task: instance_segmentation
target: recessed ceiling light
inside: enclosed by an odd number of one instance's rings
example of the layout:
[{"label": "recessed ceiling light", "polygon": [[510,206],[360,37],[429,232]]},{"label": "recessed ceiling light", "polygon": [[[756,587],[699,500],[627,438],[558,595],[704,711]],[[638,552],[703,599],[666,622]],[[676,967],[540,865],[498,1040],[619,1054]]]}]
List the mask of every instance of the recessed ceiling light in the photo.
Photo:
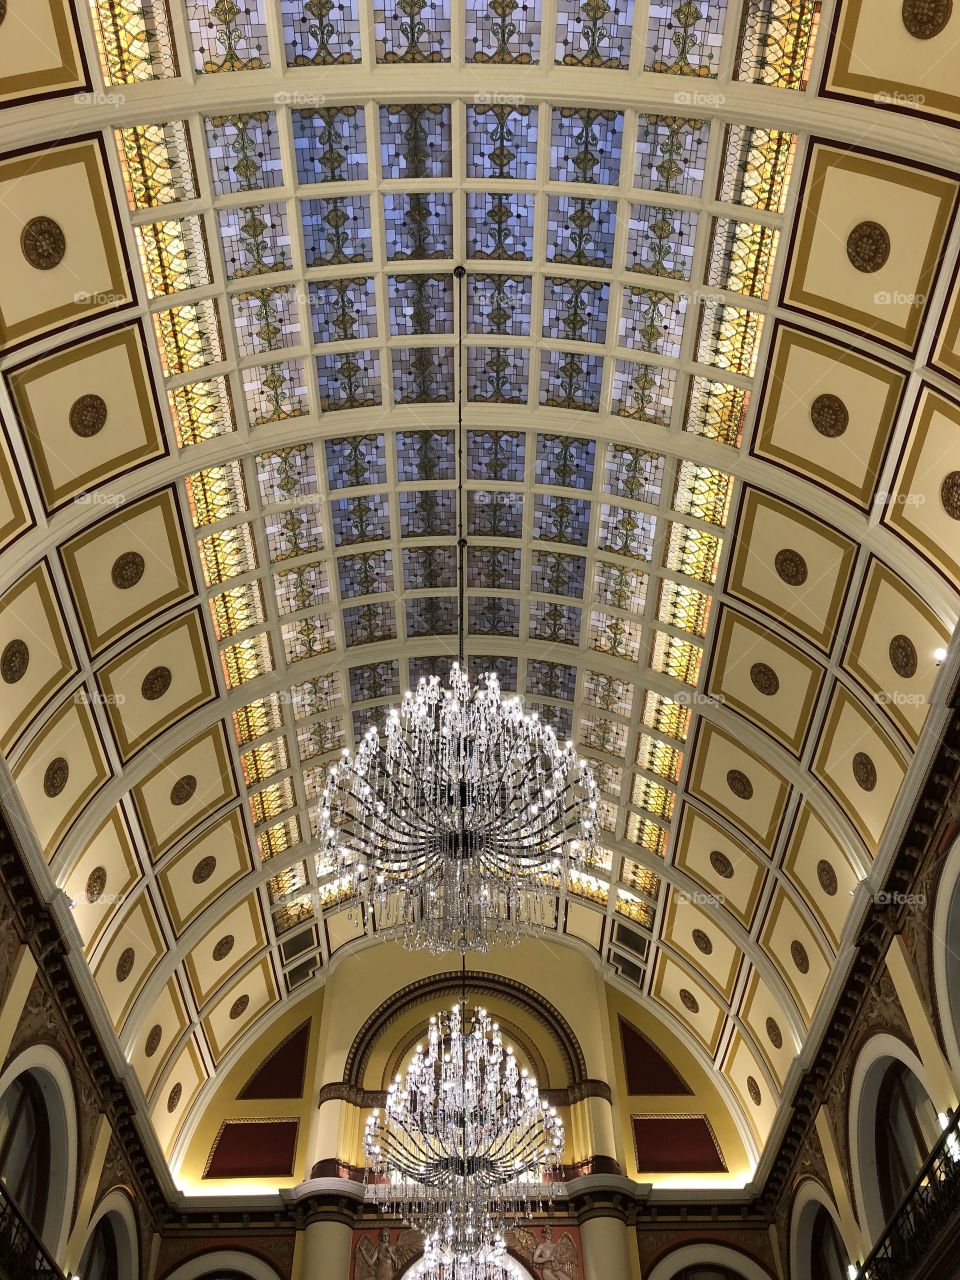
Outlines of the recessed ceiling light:
[{"label": "recessed ceiling light", "polygon": [[947,649],[943,647],[939,647],[935,650],[933,655],[936,662],[941,663],[947,658]]}]

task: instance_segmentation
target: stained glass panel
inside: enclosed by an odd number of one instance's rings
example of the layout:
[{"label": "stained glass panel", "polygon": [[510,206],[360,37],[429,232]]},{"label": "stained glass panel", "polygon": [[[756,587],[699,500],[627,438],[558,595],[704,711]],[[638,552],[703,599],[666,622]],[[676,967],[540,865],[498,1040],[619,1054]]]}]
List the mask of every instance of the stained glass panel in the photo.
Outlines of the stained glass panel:
[{"label": "stained glass panel", "polygon": [[626,69],[629,63],[633,21],[633,2],[628,0],[557,0],[556,65],[584,67],[596,69]]},{"label": "stained glass panel", "polygon": [[212,116],[204,119],[208,156],[211,168],[213,192],[216,196],[274,187],[284,184],[276,114],[270,111]]},{"label": "stained glass panel", "polygon": [[582,107],[554,108],[552,115],[551,157],[550,180],[607,185],[616,185],[619,180],[623,118],[622,113],[613,110]]},{"label": "stained glass panel", "polygon": [[267,31],[264,8],[266,0],[246,0],[242,6],[231,0],[186,0],[188,31],[193,46],[195,71],[206,74],[262,69],[270,65],[267,43]]},{"label": "stained glass panel", "polygon": [[197,198],[197,184],[186,121],[173,120],[164,123],[139,125],[115,131],[130,209],[143,210],[178,201]]},{"label": "stained glass panel", "polygon": [[537,114],[536,107],[492,100],[493,95],[488,95],[492,101],[467,104],[466,160],[468,177],[526,180],[533,180],[536,175],[537,147]]},{"label": "stained glass panel", "polygon": [[288,67],[325,66],[358,62],[361,57],[359,0],[338,0],[335,4],[327,0],[280,0],[280,11],[283,28],[286,62]]}]

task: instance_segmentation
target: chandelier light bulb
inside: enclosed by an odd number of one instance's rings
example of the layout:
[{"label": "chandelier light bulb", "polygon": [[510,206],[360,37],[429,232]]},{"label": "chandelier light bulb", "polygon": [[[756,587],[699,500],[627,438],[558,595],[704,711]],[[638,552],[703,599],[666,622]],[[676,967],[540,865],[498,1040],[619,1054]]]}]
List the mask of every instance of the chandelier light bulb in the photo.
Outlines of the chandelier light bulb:
[{"label": "chandelier light bulb", "polygon": [[373,906],[378,928],[414,949],[486,951],[491,945],[516,942],[523,927],[547,924],[564,872],[586,868],[597,851],[599,797],[589,762],[577,756],[570,743],[562,747],[551,727],[523,713],[519,699],[501,700],[498,679],[489,673],[473,688],[464,669],[454,664],[447,690],[435,676],[423,680],[388,717],[382,737],[373,727],[352,756],[346,752],[333,768],[318,807],[318,867],[334,867],[359,906]]}]

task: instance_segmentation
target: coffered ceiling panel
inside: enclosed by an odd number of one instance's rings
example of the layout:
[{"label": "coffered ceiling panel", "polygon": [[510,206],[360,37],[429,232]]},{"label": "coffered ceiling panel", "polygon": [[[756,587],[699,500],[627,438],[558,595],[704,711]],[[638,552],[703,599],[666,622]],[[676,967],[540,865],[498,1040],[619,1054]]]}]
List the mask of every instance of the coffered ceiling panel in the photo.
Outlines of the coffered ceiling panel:
[{"label": "coffered ceiling panel", "polygon": [[949,55],[957,36],[957,16],[948,0],[936,0],[935,4],[901,3],[897,0],[848,0],[837,6],[824,89],[828,95],[858,101],[878,109],[960,122],[960,98]]},{"label": "coffered ceiling panel", "polygon": [[782,819],[790,788],[788,782],[757,754],[709,722],[704,722],[697,743],[689,785],[691,792],[710,804],[764,848],[770,852]]},{"label": "coffered ceiling panel", "polygon": [[753,450],[756,455],[774,461],[865,508],[871,503],[905,383],[904,372],[815,334],[780,325],[776,331],[769,356],[763,403]]},{"label": "coffered ceiling panel", "polygon": [[147,892],[143,891],[125,909],[109,942],[100,955],[93,972],[101,997],[116,1030],[120,1031],[133,1004],[166,949],[154,909]]},{"label": "coffered ceiling panel", "polygon": [[60,96],[89,88],[88,72],[85,68],[72,0],[6,0],[3,39],[0,43],[0,105],[14,105],[33,99]]},{"label": "coffered ceiling panel", "polygon": [[177,980],[173,978],[152,998],[148,1015],[140,1024],[129,1050],[129,1061],[139,1080],[145,1097],[150,1098],[157,1080],[184,1032],[191,1025]]},{"label": "coffered ceiling panel", "polygon": [[95,950],[104,931],[123,906],[131,889],[138,881],[141,871],[121,809],[115,807],[97,830],[73,863],[63,888],[73,906],[73,915],[88,959]]},{"label": "coffered ceiling panel", "polygon": [[679,825],[674,856],[674,864],[705,888],[707,893],[723,904],[745,927],[749,928],[764,884],[765,868],[760,859],[741,842],[735,839],[718,823],[690,804],[685,804]]},{"label": "coffered ceiling panel", "polygon": [[796,901],[785,888],[778,888],[772,899],[761,935],[761,945],[774,961],[794,997],[806,1023],[811,1021],[830,974],[832,957],[819,941]]},{"label": "coffered ceiling panel", "polygon": [[752,488],[745,490],[727,588],[734,595],[770,613],[827,651],[831,647],[856,550],[855,543],[813,516]]},{"label": "coffered ceiling panel", "polygon": [[764,1142],[775,1117],[779,1098],[770,1084],[758,1057],[741,1034],[735,1032],[725,1058],[722,1070],[739,1097],[744,1111],[759,1143]]},{"label": "coffered ceiling panel", "polygon": [[104,518],[62,546],[61,555],[90,653],[95,654],[166,607],[188,598],[195,590],[173,490],[165,489]]},{"label": "coffered ceiling panel", "polygon": [[0,236],[7,245],[19,245],[19,252],[8,253],[0,286],[0,345],[9,346],[127,306],[134,300],[130,270],[106,172],[106,153],[102,137],[81,138],[46,149],[0,159]]},{"label": "coffered ceiling panel", "polygon": [[811,804],[805,803],[799,808],[784,859],[783,868],[813,912],[835,950],[839,950],[841,934],[849,916],[850,900],[860,880],[859,870],[830,827]]},{"label": "coffered ceiling panel", "polygon": [[798,1045],[783,1006],[755,968],[747,980],[741,1011],[741,1020],[752,1036],[780,1088],[784,1085],[788,1073],[796,1060]]},{"label": "coffered ceiling panel", "polygon": [[195,1041],[192,1037],[184,1047],[165,1076],[151,1113],[151,1120],[162,1149],[168,1154],[183,1122],[189,1113],[190,1107],[206,1080],[207,1074],[200,1051]]},{"label": "coffered ceiling panel", "polygon": [[[178,935],[217,897],[251,870],[248,842],[241,810],[235,809],[185,846],[181,852],[165,863],[158,876],[166,907],[175,931]],[[149,805],[152,788],[150,793],[143,792],[143,803]],[[163,782],[157,778],[156,789],[161,797]],[[206,742],[216,742],[217,738],[211,737]]]},{"label": "coffered ceiling panel", "polygon": [[871,560],[845,651],[844,664],[912,744],[917,742],[930,708],[931,693],[940,666],[935,655],[949,642],[949,630],[921,597],[879,560]]},{"label": "coffered ceiling panel", "polygon": [[672,888],[668,893],[662,936],[665,943],[677,951],[694,967],[702,966],[706,975],[729,1004],[742,957],[740,950],[725,932],[722,923],[717,918],[721,913],[720,908],[710,915],[696,903],[696,896]]},{"label": "coffered ceiling panel", "polygon": [[[192,828],[205,816],[236,795],[236,784],[231,771],[223,726],[218,724],[178,749],[175,755],[150,772],[133,788],[132,795],[146,838],[151,857],[156,860],[179,838]],[[222,829],[221,835],[232,836],[235,829],[232,823]],[[228,855],[220,865],[221,869],[231,864]]]},{"label": "coffered ceiling panel", "polygon": [[98,669],[98,680],[121,755],[127,759],[163,730],[213,698],[215,689],[203,628],[198,613],[191,612],[152,632],[139,644],[125,651]]},{"label": "coffered ceiling panel", "polygon": [[713,661],[707,681],[707,691],[721,702],[744,715],[776,738],[794,754],[799,755],[807,734],[823,676],[823,669],[794,646],[775,637],[766,626],[725,608],[721,614],[716,633]]},{"label": "coffered ceiling panel", "polygon": [[895,164],[878,155],[814,143],[804,177],[796,238],[784,288],[783,304],[830,319],[855,330],[862,328],[879,339],[909,350],[914,349],[929,300],[936,266],[956,209],[957,179],[944,174]]},{"label": "coffered ceiling panel", "polygon": [[960,470],[956,466],[956,443],[960,422],[960,406],[928,386],[922,390],[912,414],[910,432],[884,517],[885,522],[913,544],[956,584],[960,582]]},{"label": "coffered ceiling panel", "polygon": [[871,853],[875,853],[891,809],[899,793],[905,770],[904,760],[892,741],[862,704],[838,683],[834,689],[813,767],[814,771],[827,785],[860,831]]},{"label": "coffered ceiling panel", "polygon": [[273,967],[268,957],[264,957],[260,964],[244,973],[211,1008],[203,1020],[203,1028],[214,1059],[218,1062],[250,1025],[279,998]]},{"label": "coffered ceiling panel", "polygon": [[48,700],[78,668],[57,606],[48,566],[42,561],[0,599],[0,678],[4,695],[0,704],[0,748],[8,750],[29,723],[42,709]]},{"label": "coffered ceiling panel", "polygon": [[[109,487],[109,481],[167,452],[160,429],[159,412],[151,380],[142,331],[137,324],[71,346],[56,355],[19,367],[8,379],[47,510],[54,510],[90,490]],[[86,502],[106,509],[110,499],[105,493],[87,496]],[[77,396],[78,386],[88,389]]]},{"label": "coffered ceiling panel", "polygon": [[210,924],[209,931],[185,958],[185,966],[197,1004],[204,1005],[215,989],[266,944],[258,899],[254,894]]},{"label": "coffered ceiling panel", "polygon": [[724,1011],[709,987],[691,976],[690,972],[668,957],[667,952],[659,951],[651,989],[652,998],[671,1012],[702,1044],[711,1058],[716,1053],[724,1023]]}]

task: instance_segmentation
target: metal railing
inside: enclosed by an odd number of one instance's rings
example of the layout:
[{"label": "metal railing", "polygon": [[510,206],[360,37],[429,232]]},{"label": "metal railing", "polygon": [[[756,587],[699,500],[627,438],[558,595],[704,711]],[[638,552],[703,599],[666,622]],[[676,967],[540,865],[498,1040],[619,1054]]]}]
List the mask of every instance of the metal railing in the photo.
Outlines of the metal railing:
[{"label": "metal railing", "polygon": [[21,1214],[1,1181],[0,1183],[0,1280],[65,1280],[64,1273],[50,1257],[40,1240]]},{"label": "metal railing", "polygon": [[924,1260],[945,1229],[960,1211],[960,1110],[958,1110],[936,1144],[910,1190],[887,1225],[883,1235],[857,1274],[857,1280],[907,1280]]}]

